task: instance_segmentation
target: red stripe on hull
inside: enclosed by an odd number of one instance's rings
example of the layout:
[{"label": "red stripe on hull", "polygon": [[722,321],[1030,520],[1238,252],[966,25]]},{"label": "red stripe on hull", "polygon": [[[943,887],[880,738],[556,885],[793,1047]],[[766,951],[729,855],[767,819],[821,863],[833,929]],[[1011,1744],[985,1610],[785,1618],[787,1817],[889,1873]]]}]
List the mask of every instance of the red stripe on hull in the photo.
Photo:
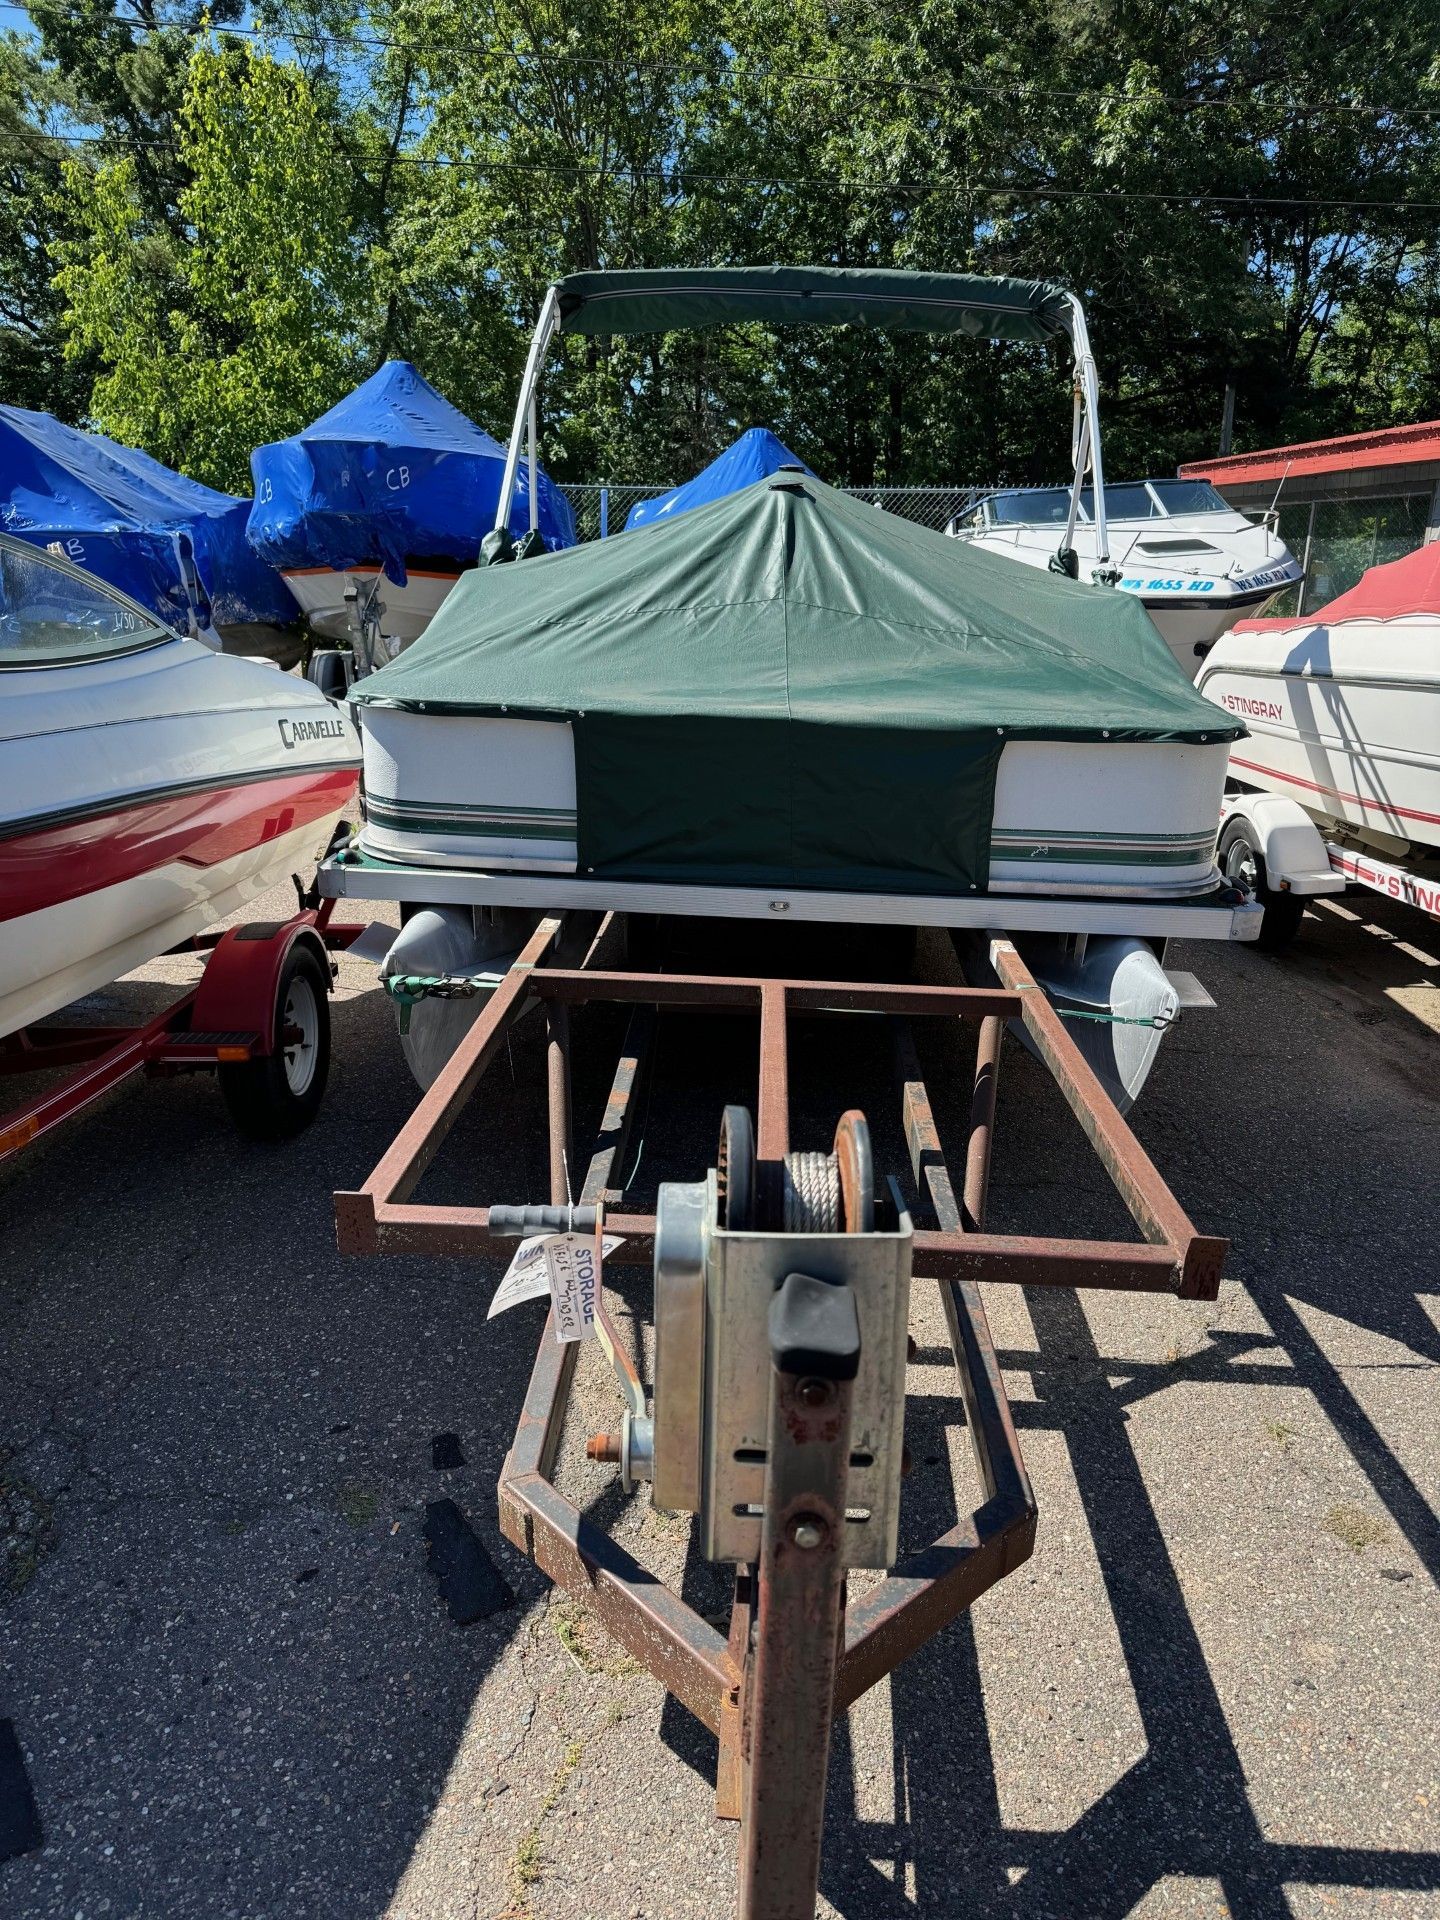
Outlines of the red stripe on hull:
[{"label": "red stripe on hull", "polygon": [[205,868],[236,857],[339,810],[355,790],[359,777],[354,769],[317,769],[139,802],[106,813],[44,827],[0,842],[0,923],[130,880],[174,862]]},{"label": "red stripe on hull", "polygon": [[1432,824],[1440,823],[1440,814],[1411,809],[1388,802],[1377,801],[1278,770],[1232,755],[1232,763],[1253,772],[1262,774],[1277,781],[1331,797],[1343,803],[1352,803],[1372,812]]}]

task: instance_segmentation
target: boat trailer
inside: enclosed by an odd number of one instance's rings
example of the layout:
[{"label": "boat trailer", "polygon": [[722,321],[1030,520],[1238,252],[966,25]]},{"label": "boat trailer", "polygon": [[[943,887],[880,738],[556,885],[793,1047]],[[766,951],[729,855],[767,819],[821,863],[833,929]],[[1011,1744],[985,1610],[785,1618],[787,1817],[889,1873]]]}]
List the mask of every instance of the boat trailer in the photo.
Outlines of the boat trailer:
[{"label": "boat trailer", "polygon": [[[207,955],[201,980],[148,1020],[135,1025],[44,1022],[0,1037],[0,1080],[68,1069],[63,1079],[0,1115],[0,1165],[6,1162],[140,1073],[155,1079],[214,1071],[238,1129],[252,1138],[281,1139],[309,1123],[329,1072],[330,1026],[324,999],[333,983],[332,953],[346,951],[366,930],[366,923],[331,924],[335,902],[299,888],[297,909],[279,922],[254,922],[193,936],[168,952]],[[310,1031],[295,1022],[292,956],[309,955],[313,987],[299,1009],[310,1018]]]},{"label": "boat trailer", "polygon": [[[1031,1555],[1037,1514],[979,1290],[982,1283],[1132,1290],[1214,1300],[1228,1243],[1196,1233],[1008,939],[993,939],[995,989],[608,971],[593,966],[598,937],[579,966],[556,965],[564,917],[546,917],[363,1188],[334,1196],[342,1252],[486,1256],[520,1233],[569,1234],[622,1237],[611,1263],[654,1266],[655,1360],[650,1399],[596,1288],[595,1331],[622,1391],[620,1432],[591,1438],[589,1457],[617,1463],[625,1493],[649,1479],[656,1505],[695,1514],[705,1558],[734,1566],[728,1634],[691,1609],[558,1489],[555,1471],[580,1344],[559,1339],[552,1305],[498,1490],[501,1530],[718,1737],[716,1815],[739,1822],[739,1920],[808,1920],[815,1912],[831,1721]],[[1111,1242],[991,1234],[984,1225],[1002,1044],[1010,1022],[1020,1025],[1085,1132],[1144,1240]],[[675,1008],[731,1010],[759,1019],[759,1065],[754,1126],[745,1107],[725,1108],[716,1163],[699,1182],[661,1184],[655,1214],[624,1212],[627,1146],[659,1014]],[[548,1206],[426,1204],[411,1196],[520,1017],[538,1008],[545,1018],[550,1197]],[[876,1176],[868,1125],[857,1111],[842,1116],[832,1155],[790,1152],[790,1015],[883,1015],[892,1027],[908,1161],[906,1185]],[[969,1517],[919,1552],[897,1557],[911,1282],[938,1286],[974,1461],[979,1496],[955,1502]],[[571,1008],[627,1004],[631,1017],[579,1197],[571,1202]],[[942,1151],[910,1023],[939,1016],[976,1030],[967,1137],[958,1192]],[[876,1568],[882,1577],[847,1594],[849,1572]]]}]

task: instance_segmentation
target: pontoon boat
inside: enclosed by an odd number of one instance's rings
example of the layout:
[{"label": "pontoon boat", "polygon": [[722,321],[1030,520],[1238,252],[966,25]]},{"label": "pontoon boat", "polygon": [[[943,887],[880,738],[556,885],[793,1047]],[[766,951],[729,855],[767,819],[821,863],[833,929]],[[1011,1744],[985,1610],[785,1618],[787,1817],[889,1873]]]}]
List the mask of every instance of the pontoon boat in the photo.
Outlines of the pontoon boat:
[{"label": "pontoon boat", "polygon": [[[356,845],[326,866],[322,888],[421,906],[398,942],[392,970],[419,976],[491,963],[494,912],[596,907],[632,913],[1004,930],[1026,936],[1055,998],[1081,1016],[1076,1031],[1121,1102],[1133,1097],[1179,1000],[1158,959],[1168,935],[1247,938],[1253,915],[1215,871],[1214,844],[1229,745],[1244,729],[1196,695],[1135,600],[1054,574],[1021,569],[843,495],[792,467],[638,535],[470,573],[418,643],[354,690],[365,743],[365,826]],[[503,529],[540,367],[555,332],[631,333],[756,319],[884,326],[1037,341],[1068,334],[1078,358],[1075,504],[1093,453],[1099,567],[1106,556],[1094,370],[1078,301],[1046,283],[817,268],[586,273],[550,289],[530,353],[496,517]]]},{"label": "pontoon boat", "polygon": [[[1302,570],[1269,524],[1256,524],[1229,507],[1207,480],[1155,479],[1109,486],[1104,491],[1111,561],[1118,570],[1117,588],[1140,599],[1182,669],[1191,677],[1214,642],[1242,616],[1259,614],[1276,595],[1299,580]],[[950,522],[946,530],[954,537],[1041,569],[1063,564],[1061,554],[1069,550],[1087,576],[1097,560],[1100,537],[1093,489],[1084,489],[1072,517],[1070,488],[1013,488],[986,496]]]}]

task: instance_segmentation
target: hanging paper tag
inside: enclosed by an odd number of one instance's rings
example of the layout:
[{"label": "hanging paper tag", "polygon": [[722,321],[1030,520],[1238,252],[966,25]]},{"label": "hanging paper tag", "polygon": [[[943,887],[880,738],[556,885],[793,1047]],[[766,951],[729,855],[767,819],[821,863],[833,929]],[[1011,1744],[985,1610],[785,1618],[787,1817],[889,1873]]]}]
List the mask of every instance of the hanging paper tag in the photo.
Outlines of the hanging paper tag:
[{"label": "hanging paper tag", "polygon": [[593,1338],[595,1305],[600,1285],[600,1264],[594,1235],[573,1233],[548,1236],[543,1247],[555,1319],[556,1338],[563,1344]]},{"label": "hanging paper tag", "polygon": [[[525,1301],[550,1295],[552,1290],[549,1268],[544,1251],[552,1236],[535,1235],[521,1241],[506,1272],[493,1295],[486,1317],[491,1318]],[[604,1238],[604,1253],[606,1258],[623,1244],[622,1237],[607,1234]],[[581,1239],[593,1250],[593,1236],[560,1236]]]}]

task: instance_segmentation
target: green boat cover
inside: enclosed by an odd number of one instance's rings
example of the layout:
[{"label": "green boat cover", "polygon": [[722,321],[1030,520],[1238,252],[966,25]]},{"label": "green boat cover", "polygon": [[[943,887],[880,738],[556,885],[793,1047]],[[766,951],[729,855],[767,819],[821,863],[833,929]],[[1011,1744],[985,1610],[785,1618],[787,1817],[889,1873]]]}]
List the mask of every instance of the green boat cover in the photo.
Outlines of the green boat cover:
[{"label": "green boat cover", "polygon": [[1218,742],[1245,730],[1193,689],[1137,601],[981,551],[836,492],[810,477],[784,470],[674,521],[602,542],[463,575],[419,641],[351,692],[355,703],[443,715],[507,715],[570,720],[575,735],[579,870],[613,878],[948,894],[986,889],[996,767],[1009,739]]},{"label": "green boat cover", "polygon": [[1065,331],[1069,294],[1062,286],[1035,280],[953,274],[806,266],[761,268],[662,269],[581,273],[556,282],[563,331],[599,335],[625,335],[749,322],[851,325],[891,331],[957,333],[985,339],[1041,341]]}]

